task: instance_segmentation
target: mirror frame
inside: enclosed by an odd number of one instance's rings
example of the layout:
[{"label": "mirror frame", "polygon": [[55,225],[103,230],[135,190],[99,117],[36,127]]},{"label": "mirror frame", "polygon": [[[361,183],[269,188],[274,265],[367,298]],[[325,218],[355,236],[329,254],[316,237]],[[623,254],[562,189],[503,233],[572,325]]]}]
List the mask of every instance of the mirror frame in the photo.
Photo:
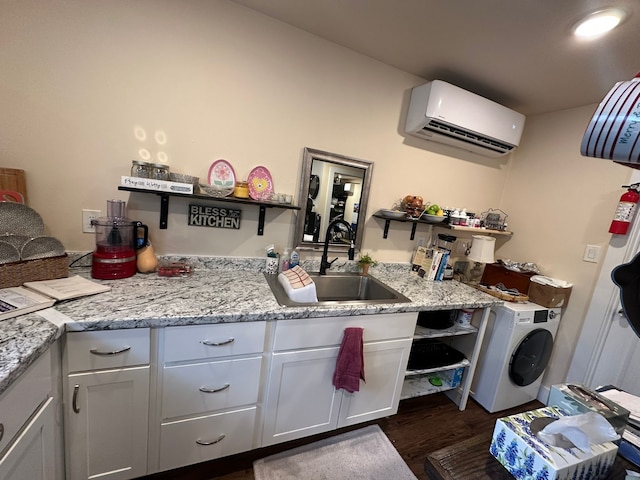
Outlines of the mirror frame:
[{"label": "mirror frame", "polygon": [[[309,186],[313,161],[316,160],[359,169],[363,169],[363,180],[359,205],[355,245],[356,250],[361,251],[364,228],[373,168],[373,162],[305,147],[303,154],[303,158],[298,205],[301,207],[296,222],[294,245],[297,250],[306,251],[322,251],[325,242],[309,242],[303,240],[306,212],[306,207],[309,194]],[[329,243],[329,251],[338,252],[347,252],[350,246]]]}]

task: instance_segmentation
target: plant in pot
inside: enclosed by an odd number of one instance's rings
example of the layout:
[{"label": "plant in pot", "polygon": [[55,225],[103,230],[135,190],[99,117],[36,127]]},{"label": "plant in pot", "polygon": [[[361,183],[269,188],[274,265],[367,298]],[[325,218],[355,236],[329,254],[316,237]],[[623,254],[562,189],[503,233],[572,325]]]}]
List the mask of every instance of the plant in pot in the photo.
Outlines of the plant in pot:
[{"label": "plant in pot", "polygon": [[365,253],[360,255],[360,257],[357,262],[363,276],[368,274],[369,267],[377,265],[378,262],[373,259],[369,254]]}]

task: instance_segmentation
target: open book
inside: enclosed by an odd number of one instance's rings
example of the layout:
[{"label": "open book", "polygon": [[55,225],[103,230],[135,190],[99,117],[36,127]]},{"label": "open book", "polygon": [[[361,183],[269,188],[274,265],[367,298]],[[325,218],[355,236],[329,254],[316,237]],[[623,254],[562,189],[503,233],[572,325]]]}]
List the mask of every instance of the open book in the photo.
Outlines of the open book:
[{"label": "open book", "polygon": [[109,291],[111,287],[76,275],[72,277],[58,279],[29,282],[25,282],[23,286],[0,289],[0,320],[6,319],[40,310],[54,305],[56,301],[72,299]]}]

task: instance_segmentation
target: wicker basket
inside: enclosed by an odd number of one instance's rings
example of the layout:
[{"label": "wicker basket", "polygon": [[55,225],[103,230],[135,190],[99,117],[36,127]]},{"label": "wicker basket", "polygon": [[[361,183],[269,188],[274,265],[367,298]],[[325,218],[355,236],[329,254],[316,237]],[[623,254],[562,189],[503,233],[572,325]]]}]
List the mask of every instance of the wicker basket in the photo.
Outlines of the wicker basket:
[{"label": "wicker basket", "polygon": [[69,269],[68,262],[68,256],[66,254],[61,256],[39,259],[14,262],[0,265],[0,288],[20,286],[25,282],[32,281],[47,280],[67,277]]}]

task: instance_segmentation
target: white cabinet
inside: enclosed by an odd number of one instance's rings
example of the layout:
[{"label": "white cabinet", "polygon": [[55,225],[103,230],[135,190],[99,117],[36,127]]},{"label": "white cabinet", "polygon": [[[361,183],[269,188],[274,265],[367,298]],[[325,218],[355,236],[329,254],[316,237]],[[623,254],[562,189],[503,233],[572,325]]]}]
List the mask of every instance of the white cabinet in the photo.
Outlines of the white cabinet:
[{"label": "white cabinet", "polygon": [[457,404],[460,410],[465,410],[474,373],[483,339],[490,308],[476,309],[473,316],[472,325],[468,326],[455,325],[445,329],[430,329],[417,325],[414,339],[431,338],[437,338],[464,354],[465,358],[457,363],[440,367],[418,370],[407,370],[402,391],[402,399],[425,395],[439,392],[443,392]]},{"label": "white cabinet", "polygon": [[59,399],[55,396],[57,392],[56,383],[57,379],[53,377],[52,362],[58,362],[57,358],[52,358],[52,351],[58,352],[55,346],[51,350],[44,353],[0,398],[0,478],[4,480],[62,480],[62,468],[60,428],[56,421],[56,411],[59,407]]},{"label": "white cabinet", "polygon": [[[385,315],[369,315],[357,317],[341,317],[280,321],[276,322],[273,352],[266,396],[262,444],[267,445],[287,441],[378,418],[396,413],[416,321],[416,313],[402,313]],[[359,392],[350,393],[333,388],[332,380],[344,331],[348,327],[363,327],[365,377],[367,382],[361,382]]]},{"label": "white cabinet", "polygon": [[160,368],[158,386],[159,396],[156,419],[160,427],[153,436],[154,453],[150,458],[150,471],[161,471],[217,458],[257,448],[256,427],[265,348],[266,322],[240,322],[236,323],[166,328],[160,338]]},{"label": "white cabinet", "polygon": [[49,480],[62,479],[56,475],[55,447],[55,424],[54,399],[49,397],[22,431],[10,448],[0,460],[0,478],[4,480]]},{"label": "white cabinet", "polygon": [[97,478],[113,480],[125,480],[146,474],[148,428],[150,329],[130,329],[109,331],[68,333],[64,356],[63,369],[66,380],[65,389],[65,423],[67,480]]}]

